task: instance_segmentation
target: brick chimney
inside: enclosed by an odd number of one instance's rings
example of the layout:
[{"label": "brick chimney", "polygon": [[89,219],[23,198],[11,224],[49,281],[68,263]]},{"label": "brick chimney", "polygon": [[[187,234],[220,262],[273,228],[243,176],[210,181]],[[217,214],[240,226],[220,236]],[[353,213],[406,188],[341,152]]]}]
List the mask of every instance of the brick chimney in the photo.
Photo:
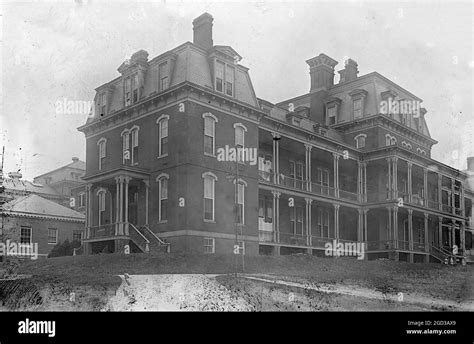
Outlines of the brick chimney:
[{"label": "brick chimney", "polygon": [[334,85],[334,68],[338,62],[326,55],[322,53],[318,56],[310,59],[306,61],[310,68],[310,75],[311,81],[310,92],[324,88],[326,90]]},{"label": "brick chimney", "polygon": [[470,171],[474,172],[474,156],[472,156],[467,158],[467,169]]},{"label": "brick chimney", "polygon": [[79,160],[79,158],[77,157],[73,157],[72,160],[74,162],[78,162]]},{"label": "brick chimney", "polygon": [[337,73],[341,74],[340,75],[340,79],[339,83],[342,83],[354,80],[357,78],[358,74],[358,66],[357,62],[349,58],[349,59],[345,61],[345,68]]},{"label": "brick chimney", "polygon": [[201,15],[193,20],[193,43],[207,50],[213,47],[212,32],[213,18],[210,14],[206,12]]}]

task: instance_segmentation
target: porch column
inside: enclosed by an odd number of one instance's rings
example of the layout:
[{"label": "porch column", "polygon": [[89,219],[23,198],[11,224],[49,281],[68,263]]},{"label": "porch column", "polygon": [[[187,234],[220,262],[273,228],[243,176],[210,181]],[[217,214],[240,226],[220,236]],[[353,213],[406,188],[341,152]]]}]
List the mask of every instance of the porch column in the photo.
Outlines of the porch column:
[{"label": "porch column", "polygon": [[442,216],[438,216],[438,247],[443,247],[444,244],[442,240],[442,222],[443,218]]},{"label": "porch column", "polygon": [[358,209],[358,221],[357,236],[357,240],[358,242],[362,242],[363,240],[363,211],[362,209]]},{"label": "porch column", "polygon": [[442,175],[438,173],[438,203],[439,209],[440,211],[444,210],[442,208]]},{"label": "porch column", "polygon": [[120,177],[115,177],[116,185],[116,200],[115,213],[116,217],[115,224],[115,235],[118,235],[119,233],[120,212]]},{"label": "porch column", "polygon": [[425,166],[424,170],[423,168],[424,176],[424,181],[423,179],[424,185],[424,205],[426,207],[428,207],[428,171]]},{"label": "porch column", "polygon": [[455,246],[456,242],[455,237],[456,239],[455,227],[456,221],[454,220],[450,220],[452,221],[451,228],[451,243],[450,245],[451,251],[454,244]]},{"label": "porch column", "polygon": [[[368,234],[367,217],[368,209],[364,209],[363,211],[364,215],[363,220],[363,232],[364,234],[363,239],[366,243],[368,240]],[[366,248],[367,250],[367,246],[366,244]]]},{"label": "porch column", "polygon": [[119,235],[123,235],[124,234],[123,227],[123,192],[124,194],[123,185],[123,177],[121,176],[117,178],[119,178],[119,220],[118,229]]},{"label": "porch column", "polygon": [[85,237],[90,239],[90,227],[92,227],[92,201],[91,194],[92,184],[87,184],[86,187],[86,233]]},{"label": "porch column", "polygon": [[462,251],[464,256],[465,252],[465,224],[463,220],[460,224],[460,248]]},{"label": "porch column", "polygon": [[336,204],[334,204],[334,215],[335,233],[335,238],[337,242],[339,239],[339,211],[340,205]]},{"label": "porch column", "polygon": [[366,202],[367,202],[367,174],[366,176],[367,168],[367,162],[365,162],[362,164],[363,174],[363,201]]},{"label": "porch column", "polygon": [[149,180],[143,180],[143,181],[145,185],[145,203],[146,201],[145,208],[145,225],[148,225],[149,221]]},{"label": "porch column", "polygon": [[424,238],[425,252],[429,252],[429,241],[428,224],[429,215],[428,213],[424,213]]},{"label": "porch column", "polygon": [[306,152],[305,150],[306,158],[306,171],[307,189],[305,190],[311,191],[311,154],[312,146],[309,144],[305,144]]},{"label": "porch column", "polygon": [[413,228],[412,215],[413,211],[412,209],[408,209],[408,219],[409,237],[409,250],[412,251],[413,251]]},{"label": "porch column", "polygon": [[388,240],[392,240],[392,209],[391,207],[387,207],[388,215],[388,230],[387,232],[388,236]]},{"label": "porch column", "polygon": [[398,157],[393,157],[392,162],[393,160],[393,172],[392,170],[393,176],[393,198],[398,198],[398,182],[397,184],[398,176]]},{"label": "porch column", "polygon": [[391,173],[392,167],[392,158],[386,158],[388,165],[388,199],[392,199],[392,171]]},{"label": "porch column", "polygon": [[312,199],[308,198],[305,198],[306,206],[306,227],[307,241],[307,245],[310,246],[311,246],[311,210]]},{"label": "porch column", "polygon": [[393,221],[394,225],[393,232],[394,248],[397,249],[398,249],[398,208],[396,205],[393,209]]},{"label": "porch column", "polygon": [[451,210],[452,214],[455,214],[455,182],[454,178],[451,178]]},{"label": "porch column", "polygon": [[465,183],[461,182],[460,187],[460,202],[461,214],[464,219],[465,217],[465,210],[464,193],[464,184]]},{"label": "porch column", "polygon": [[126,176],[125,178],[124,176],[125,190],[125,202],[124,217],[124,225],[125,223],[124,233],[125,235],[129,235],[128,215],[128,193],[130,177]]},{"label": "porch column", "polygon": [[412,201],[412,164],[411,162],[407,162],[408,170],[407,174],[408,176],[408,202],[411,203]]},{"label": "porch column", "polygon": [[359,161],[357,161],[358,168],[357,175],[357,197],[359,202],[363,201],[362,200],[362,165],[361,167],[362,163]]},{"label": "porch column", "polygon": [[275,184],[279,184],[279,141],[281,138],[279,134],[275,132],[272,132],[273,142],[273,174],[274,182]]},{"label": "porch column", "polygon": [[281,194],[280,192],[272,191],[273,197],[273,220],[272,224],[273,230],[274,242],[279,242],[279,198]]},{"label": "porch column", "polygon": [[339,197],[339,154],[337,153],[333,153],[333,159],[334,179],[335,197]]}]

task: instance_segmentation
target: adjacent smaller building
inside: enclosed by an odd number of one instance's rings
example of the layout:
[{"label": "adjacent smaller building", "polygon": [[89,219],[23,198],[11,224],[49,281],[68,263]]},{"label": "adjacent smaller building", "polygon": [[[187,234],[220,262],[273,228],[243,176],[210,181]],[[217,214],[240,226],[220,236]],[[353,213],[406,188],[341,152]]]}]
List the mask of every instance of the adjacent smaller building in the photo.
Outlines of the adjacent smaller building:
[{"label": "adjacent smaller building", "polygon": [[85,221],[85,216],[78,212],[69,208],[35,194],[28,195],[19,197],[2,205],[2,221],[0,233],[3,242],[8,241],[23,244],[38,244],[38,257],[47,257],[53,247],[58,243],[64,242],[67,238],[69,241],[76,240],[82,240]]}]

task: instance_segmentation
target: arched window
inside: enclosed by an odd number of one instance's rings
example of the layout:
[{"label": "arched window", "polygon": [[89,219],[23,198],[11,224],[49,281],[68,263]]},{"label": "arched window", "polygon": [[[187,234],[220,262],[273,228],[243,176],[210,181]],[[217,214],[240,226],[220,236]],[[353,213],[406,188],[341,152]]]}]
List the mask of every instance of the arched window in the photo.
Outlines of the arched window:
[{"label": "arched window", "polygon": [[397,143],[397,139],[395,137],[391,137],[391,145],[396,145]]},{"label": "arched window", "polygon": [[158,124],[158,157],[163,157],[168,155],[168,133],[169,115],[163,115],[158,118],[156,123]]},{"label": "arched window", "polygon": [[121,134],[122,138],[122,143],[123,159],[123,163],[124,165],[130,162],[130,132],[128,129],[124,129]]},{"label": "arched window", "polygon": [[104,214],[106,210],[106,189],[102,188],[100,188],[97,192],[96,194],[98,198],[98,222],[99,226],[104,225],[105,223],[105,218]]},{"label": "arched window", "polygon": [[235,144],[237,151],[237,161],[243,164],[244,160],[245,138],[245,133],[247,132],[247,128],[242,124],[240,123],[236,123],[234,124],[235,134]]},{"label": "arched window", "polygon": [[391,139],[392,137],[388,134],[385,135],[386,140],[385,142],[386,146],[390,146],[391,144]]},{"label": "arched window", "polygon": [[218,122],[217,118],[213,115],[210,113],[204,113],[202,116],[204,120],[204,154],[214,156],[215,154],[215,123]]},{"label": "arched window", "polygon": [[[237,183],[237,223],[243,225],[245,220],[245,188],[247,184],[243,179],[239,179]],[[236,183],[235,179],[234,181],[234,185]]]},{"label": "arched window", "polygon": [[161,222],[166,222],[167,220],[168,208],[168,187],[169,175],[164,173],[162,173],[155,179],[158,183],[159,206],[158,213],[158,221]]},{"label": "arched window", "polygon": [[98,168],[101,171],[104,165],[106,154],[106,141],[108,141],[104,138],[100,138],[97,143],[98,147],[98,157],[99,155]]},{"label": "arched window", "polygon": [[138,164],[138,137],[139,127],[135,125],[130,129],[131,143],[131,164],[133,165]]},{"label": "arched window", "polygon": [[215,221],[215,183],[217,179],[217,176],[210,172],[207,172],[202,175],[204,182],[204,205],[203,209],[204,215],[204,221],[211,221],[211,222]]}]

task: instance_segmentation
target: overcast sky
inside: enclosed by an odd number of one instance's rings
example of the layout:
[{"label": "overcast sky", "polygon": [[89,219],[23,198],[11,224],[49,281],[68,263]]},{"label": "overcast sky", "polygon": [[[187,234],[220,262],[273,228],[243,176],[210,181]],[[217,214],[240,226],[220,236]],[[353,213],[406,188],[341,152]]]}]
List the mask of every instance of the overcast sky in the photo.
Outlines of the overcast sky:
[{"label": "overcast sky", "polygon": [[96,87],[117,77],[119,65],[134,52],[140,49],[148,51],[151,58],[192,39],[192,20],[205,11],[214,16],[213,44],[230,45],[243,57],[242,64],[248,67],[257,96],[275,102],[309,92],[308,60],[322,52],[339,61],[336,70],[342,69],[344,58],[349,57],[358,62],[360,75],[376,71],[423,99],[429,129],[433,138],[440,142],[433,149],[432,158],[461,169],[466,169],[466,157],[474,154],[473,79],[474,64],[473,37],[473,6],[471,2],[366,2],[358,1],[336,2],[201,2],[197,4],[187,1],[128,2],[84,1],[15,3],[2,2],[2,101],[0,115],[1,142],[6,151],[4,173],[20,170],[27,179],[69,163],[74,155],[85,160],[85,138],[76,128],[85,122],[85,114],[59,113],[55,105],[66,100],[89,102],[93,99]]}]

